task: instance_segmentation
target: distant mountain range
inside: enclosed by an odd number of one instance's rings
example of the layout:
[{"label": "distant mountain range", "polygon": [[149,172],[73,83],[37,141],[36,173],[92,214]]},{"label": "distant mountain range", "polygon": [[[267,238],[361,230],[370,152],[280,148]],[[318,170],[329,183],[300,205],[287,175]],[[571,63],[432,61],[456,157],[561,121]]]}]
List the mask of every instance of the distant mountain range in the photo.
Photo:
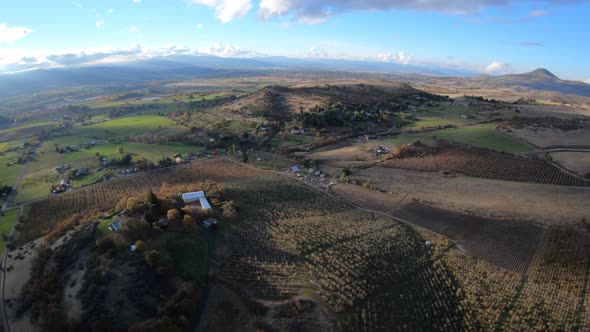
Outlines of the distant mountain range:
[{"label": "distant mountain range", "polygon": [[161,80],[174,80],[196,78],[211,78],[263,74],[279,70],[292,71],[309,71],[328,72],[332,71],[374,73],[390,74],[401,79],[406,75],[430,77],[454,77],[480,81],[489,81],[494,84],[514,86],[518,85],[535,89],[590,96],[590,85],[580,82],[564,81],[542,68],[526,74],[497,76],[477,75],[473,72],[441,68],[433,68],[385,62],[353,60],[317,59],[300,59],[284,57],[229,58],[200,55],[175,55],[133,61],[105,64],[87,65],[65,68],[40,69],[11,74],[0,74],[0,99],[23,94],[30,94],[46,90],[61,89],[76,86],[103,86],[132,85]]},{"label": "distant mountain range", "polygon": [[543,68],[540,68],[530,72],[522,74],[514,74],[497,76],[481,75],[476,76],[470,79],[471,81],[492,83],[493,84],[503,86],[518,87],[522,87],[535,90],[549,91],[586,97],[590,97],[590,84],[577,81],[562,80],[548,70]]}]

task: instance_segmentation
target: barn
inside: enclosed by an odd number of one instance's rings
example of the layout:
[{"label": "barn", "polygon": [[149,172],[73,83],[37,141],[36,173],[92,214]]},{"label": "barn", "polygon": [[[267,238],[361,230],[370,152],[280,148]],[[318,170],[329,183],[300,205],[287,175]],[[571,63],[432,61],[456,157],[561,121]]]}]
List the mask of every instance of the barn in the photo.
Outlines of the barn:
[{"label": "barn", "polygon": [[181,194],[182,201],[186,204],[190,204],[194,203],[198,201],[203,209],[208,210],[212,210],[212,209],[203,191],[198,191],[196,192],[192,192]]}]

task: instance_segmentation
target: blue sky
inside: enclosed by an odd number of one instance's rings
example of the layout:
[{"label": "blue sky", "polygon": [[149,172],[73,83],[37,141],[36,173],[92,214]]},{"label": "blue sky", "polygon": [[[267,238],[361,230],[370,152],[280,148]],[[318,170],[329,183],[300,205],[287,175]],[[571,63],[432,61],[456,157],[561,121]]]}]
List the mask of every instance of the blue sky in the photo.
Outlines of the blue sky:
[{"label": "blue sky", "polygon": [[47,66],[89,61],[110,61],[167,54],[204,53],[225,56],[281,55],[296,57],[317,57],[363,59],[374,61],[390,61],[405,64],[458,68],[494,74],[529,71],[543,66],[563,78],[579,80],[590,80],[590,23],[590,2],[570,0],[536,1],[496,0],[248,0],[54,0],[2,0],[0,7],[0,68],[7,71],[35,66]]}]

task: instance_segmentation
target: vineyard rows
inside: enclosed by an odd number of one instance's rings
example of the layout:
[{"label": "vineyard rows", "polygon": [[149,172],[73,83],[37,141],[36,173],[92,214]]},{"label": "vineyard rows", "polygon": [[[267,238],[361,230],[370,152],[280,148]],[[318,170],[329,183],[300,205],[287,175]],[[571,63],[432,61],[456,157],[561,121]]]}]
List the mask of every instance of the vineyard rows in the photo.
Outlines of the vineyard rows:
[{"label": "vineyard rows", "polygon": [[384,167],[404,169],[425,172],[436,172],[443,171],[455,173],[460,173],[470,176],[513,181],[575,186],[590,186],[590,181],[572,175],[561,170],[547,161],[499,153],[473,148],[468,148],[452,146],[444,146],[433,148],[418,146],[411,149],[409,153],[398,158],[388,160],[381,164]]},{"label": "vineyard rows", "polygon": [[541,250],[539,259],[530,276],[528,281],[523,290],[510,322],[510,329],[517,330],[553,331],[558,330],[569,330],[581,328],[581,316],[585,315],[586,324],[582,330],[588,330],[587,314],[584,313],[584,307],[588,307],[590,303],[582,303],[582,299],[587,296],[588,276],[590,265],[590,236],[578,230],[557,228],[549,230]]},{"label": "vineyard rows", "polygon": [[100,163],[97,157],[90,157],[82,159],[76,160],[72,162],[72,168],[75,169],[92,168],[96,168],[100,166]]},{"label": "vineyard rows", "polygon": [[[215,271],[218,280],[231,284],[256,301],[280,305],[299,299],[321,301],[336,315],[338,328],[347,331],[403,331],[426,330],[472,331],[491,330],[587,330],[590,326],[590,295],[587,290],[590,285],[590,236],[579,230],[553,228],[546,230],[542,242],[539,233],[501,228],[470,229],[458,227],[471,250],[492,259],[493,263],[468,257],[454,248],[446,238],[425,229],[408,226],[379,215],[361,211],[295,181],[276,175],[254,171],[224,160],[214,160],[140,174],[97,185],[35,203],[24,225],[23,238],[34,239],[63,219],[90,209],[112,209],[122,196],[137,195],[166,183],[171,185],[193,183],[207,178],[222,183],[228,198],[237,202],[240,218],[227,229],[223,250],[218,250]],[[531,242],[541,242],[529,276],[523,276],[525,266],[509,254],[523,251],[530,256]],[[500,239],[512,238],[525,244],[510,246]],[[490,239],[470,237],[470,233],[482,233]],[[450,216],[438,214],[438,217],[448,221]],[[507,250],[494,250],[493,243]]]},{"label": "vineyard rows", "polygon": [[82,188],[78,190],[54,196],[38,202],[33,203],[18,241],[23,243],[37,238],[52,230],[57,223],[78,214],[83,214],[91,210],[112,211],[119,200],[123,197],[141,195],[150,189],[157,189],[165,183],[172,185],[177,184],[192,183],[207,178],[221,181],[255,173],[251,170],[229,163],[218,160],[213,160],[176,167],[141,173],[133,176],[124,177]]}]

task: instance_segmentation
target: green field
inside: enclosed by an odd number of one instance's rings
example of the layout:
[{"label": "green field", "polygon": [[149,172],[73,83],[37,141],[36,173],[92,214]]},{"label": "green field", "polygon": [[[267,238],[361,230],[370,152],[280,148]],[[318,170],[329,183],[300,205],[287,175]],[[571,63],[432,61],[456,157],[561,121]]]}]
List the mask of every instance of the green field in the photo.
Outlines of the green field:
[{"label": "green field", "polygon": [[8,166],[9,163],[17,159],[18,154],[14,151],[10,152],[6,152],[0,153],[0,185],[7,185],[12,186],[15,182],[19,175],[24,165],[19,164],[15,164],[11,166]]},{"label": "green field", "polygon": [[437,138],[474,146],[498,151],[514,153],[527,152],[534,151],[534,147],[511,138],[496,131],[496,124],[491,123],[489,124],[482,124],[453,129],[449,129],[426,132],[415,134],[404,134],[384,140],[385,144],[397,144],[395,145],[406,144],[418,140],[426,142],[431,141],[433,136],[436,136]]},{"label": "green field", "polygon": [[207,276],[209,248],[207,240],[195,234],[175,234],[172,238],[167,241],[162,252],[170,258],[173,266],[179,276],[186,280],[199,280],[205,283]]},{"label": "green field", "polygon": [[[5,212],[3,216],[0,216],[0,235],[7,235],[9,234],[14,224],[16,223],[19,211],[19,209],[12,209],[12,210]],[[0,236],[0,246],[1,250],[4,250],[5,246],[5,241],[2,236]]]},{"label": "green field", "polygon": [[108,159],[115,158],[120,158],[120,154],[116,151],[118,146],[124,147],[123,148],[124,153],[130,153],[135,161],[139,160],[143,158],[156,162],[165,156],[170,157],[175,153],[185,154],[191,152],[202,151],[202,147],[189,146],[179,143],[157,144],[153,144],[129,142],[119,142],[121,143],[116,143],[100,145],[87,149],[81,149],[78,151],[63,155],[63,159],[64,163],[73,162],[73,161],[95,156],[97,152]]},{"label": "green field", "polygon": [[[473,108],[457,105],[452,105],[449,103],[441,103],[441,105],[434,107],[429,107],[418,111],[414,115],[420,119],[413,122],[404,127],[403,130],[408,129],[412,130],[430,127],[453,125],[458,126],[478,122],[477,115],[478,110]],[[471,115],[475,117],[471,119],[462,118],[461,115]]]},{"label": "green field", "polygon": [[142,135],[145,134],[156,135],[163,129],[169,128],[174,126],[174,122],[162,116],[152,115],[140,115],[114,119],[89,126],[77,126],[70,130],[70,135],[80,137],[84,140],[92,138],[118,138]]}]

